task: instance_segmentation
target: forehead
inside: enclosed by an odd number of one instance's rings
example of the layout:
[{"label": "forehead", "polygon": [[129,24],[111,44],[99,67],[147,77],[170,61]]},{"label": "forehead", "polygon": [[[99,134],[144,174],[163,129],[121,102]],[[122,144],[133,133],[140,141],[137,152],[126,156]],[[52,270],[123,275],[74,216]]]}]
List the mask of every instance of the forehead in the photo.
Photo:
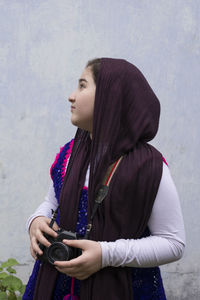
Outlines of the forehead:
[{"label": "forehead", "polygon": [[85,68],[83,71],[79,80],[81,79],[85,79],[89,82],[94,82],[93,79],[93,77],[92,72],[90,68]]}]

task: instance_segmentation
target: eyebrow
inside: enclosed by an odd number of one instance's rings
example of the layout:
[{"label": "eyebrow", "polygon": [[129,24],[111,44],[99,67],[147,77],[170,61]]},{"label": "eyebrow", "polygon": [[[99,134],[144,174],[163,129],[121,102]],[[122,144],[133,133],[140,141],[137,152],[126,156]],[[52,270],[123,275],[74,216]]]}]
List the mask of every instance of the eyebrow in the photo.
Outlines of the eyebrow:
[{"label": "eyebrow", "polygon": [[80,78],[79,81],[79,83],[83,82],[81,81],[88,82],[86,79],[82,78]]}]

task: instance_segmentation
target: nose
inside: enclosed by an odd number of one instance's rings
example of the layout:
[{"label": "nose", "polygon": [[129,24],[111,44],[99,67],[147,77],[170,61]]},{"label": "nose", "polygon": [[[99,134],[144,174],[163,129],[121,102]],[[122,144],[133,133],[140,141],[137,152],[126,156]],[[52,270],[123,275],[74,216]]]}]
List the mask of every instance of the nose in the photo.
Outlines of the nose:
[{"label": "nose", "polygon": [[72,103],[73,102],[75,101],[75,91],[71,93],[68,99],[68,101]]}]

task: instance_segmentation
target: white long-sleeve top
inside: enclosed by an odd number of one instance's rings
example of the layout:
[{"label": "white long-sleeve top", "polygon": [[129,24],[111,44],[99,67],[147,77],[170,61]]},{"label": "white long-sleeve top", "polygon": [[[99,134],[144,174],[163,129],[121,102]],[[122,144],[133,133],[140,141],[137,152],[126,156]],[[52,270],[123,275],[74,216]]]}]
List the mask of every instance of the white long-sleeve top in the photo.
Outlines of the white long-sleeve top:
[{"label": "white long-sleeve top", "polygon": [[[183,219],[178,195],[168,167],[164,162],[163,165],[163,171],[161,180],[148,224],[151,235],[147,237],[139,239],[120,239],[113,242],[99,242],[102,249],[102,267],[111,266],[116,267],[120,266],[139,267],[153,267],[175,261],[182,257],[185,245],[185,233]],[[30,216],[26,224],[27,232],[29,229],[30,225],[34,218],[41,216],[51,217],[52,212],[50,211],[56,209],[58,205],[53,186],[52,182],[44,202],[36,209],[35,213]],[[86,176],[85,185],[87,188],[89,180],[89,167]]]}]

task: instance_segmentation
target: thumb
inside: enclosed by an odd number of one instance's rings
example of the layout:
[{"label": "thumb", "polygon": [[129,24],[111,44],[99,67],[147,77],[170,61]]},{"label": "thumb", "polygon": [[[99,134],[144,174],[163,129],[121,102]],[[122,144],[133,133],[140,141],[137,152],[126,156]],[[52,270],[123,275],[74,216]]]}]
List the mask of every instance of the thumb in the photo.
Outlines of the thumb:
[{"label": "thumb", "polygon": [[68,245],[69,246],[82,249],[83,250],[86,248],[87,244],[88,241],[84,240],[68,240],[64,239],[63,242],[64,243]]}]

